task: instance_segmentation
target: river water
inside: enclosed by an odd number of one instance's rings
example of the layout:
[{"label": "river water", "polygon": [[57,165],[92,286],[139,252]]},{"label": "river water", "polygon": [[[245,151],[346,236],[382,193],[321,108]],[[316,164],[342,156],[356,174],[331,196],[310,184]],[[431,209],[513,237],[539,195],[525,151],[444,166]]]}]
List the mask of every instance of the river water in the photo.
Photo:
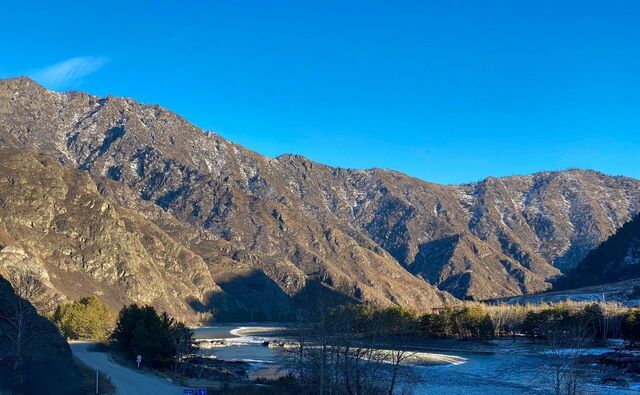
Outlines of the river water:
[{"label": "river water", "polygon": [[[546,379],[545,368],[551,361],[548,350],[539,345],[528,344],[527,342],[497,341],[474,351],[446,351],[442,349],[433,349],[421,348],[413,351],[422,353],[434,362],[432,366],[412,366],[424,381],[417,390],[417,394],[497,394],[547,394],[548,383]],[[224,360],[244,361],[252,366],[252,377],[271,376],[277,371],[277,356],[275,351],[263,345],[263,341],[272,341],[278,338],[278,327],[271,325],[257,325],[249,326],[223,325],[195,329],[195,338],[203,341],[201,352],[205,355]],[[633,383],[627,388],[600,385],[594,378],[594,382],[586,383],[587,393],[600,394],[640,394],[640,383]],[[587,352],[596,353],[608,351],[608,349],[592,349]],[[586,377],[595,376],[587,372]],[[447,346],[453,348],[450,341]]]}]

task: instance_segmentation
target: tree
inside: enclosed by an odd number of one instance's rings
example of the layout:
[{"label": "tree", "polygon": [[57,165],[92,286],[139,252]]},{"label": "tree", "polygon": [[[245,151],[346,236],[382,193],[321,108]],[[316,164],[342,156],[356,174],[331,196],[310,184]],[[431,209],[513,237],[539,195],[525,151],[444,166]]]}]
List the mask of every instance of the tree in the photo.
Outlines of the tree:
[{"label": "tree", "polygon": [[175,352],[173,369],[177,372],[184,373],[184,370],[187,366],[186,361],[188,357],[192,355],[198,350],[193,340],[193,331],[181,322],[175,322],[171,332],[171,338]]},{"label": "tree", "polygon": [[159,367],[171,366],[176,370],[182,369],[184,360],[194,353],[197,348],[193,338],[193,332],[182,323],[177,321],[170,317],[166,313],[158,314],[152,306],[140,306],[133,304],[123,308],[119,314],[115,329],[110,337],[114,344],[132,357],[141,355],[148,365]]},{"label": "tree", "polygon": [[377,331],[376,335],[384,336],[395,335],[393,336],[404,335],[412,335],[417,333],[418,331],[420,321],[419,320],[415,313],[405,308],[399,307],[391,307],[380,310],[376,310],[370,314],[370,323],[369,325]]},{"label": "tree", "polygon": [[451,308],[447,308],[436,314],[425,314],[420,319],[420,331],[423,336],[432,337],[448,337],[467,338],[482,339],[494,337],[495,332],[494,325],[490,316],[478,305],[467,306]]},{"label": "tree", "polygon": [[86,297],[74,302],[58,306],[53,316],[53,320],[57,325],[65,337],[71,339],[93,339],[102,340],[106,339],[113,325],[113,315],[106,304],[103,303],[95,296]]},{"label": "tree", "polygon": [[640,308],[629,309],[625,315],[622,324],[622,336],[625,341],[632,347],[636,347],[640,345]]},{"label": "tree", "polygon": [[53,312],[55,308],[55,300],[48,291],[47,286],[37,277],[32,273],[16,270],[7,275],[7,279],[11,284],[16,294],[22,298],[28,300],[36,309],[39,313],[47,315]]},{"label": "tree", "polygon": [[0,393],[6,393],[26,394],[45,393],[56,394],[63,393],[71,395],[85,393],[79,380],[80,372],[73,363],[69,347],[52,322],[38,314],[35,308],[26,300],[16,295],[10,283],[0,276]]},{"label": "tree", "polygon": [[580,375],[579,360],[585,353],[585,346],[591,339],[590,327],[583,316],[578,315],[577,319],[571,321],[570,325],[560,320],[551,320],[545,323],[545,336],[549,350],[549,362],[543,367],[545,383],[554,395],[577,395],[585,392],[584,383]]},{"label": "tree", "polygon": [[580,313],[578,318],[585,327],[586,335],[593,340],[601,340],[605,338],[607,334],[606,321],[605,313],[600,305],[595,302],[584,307]]},{"label": "tree", "polygon": [[296,329],[293,342],[279,349],[283,367],[297,377],[305,392],[311,394],[396,394],[406,391],[419,381],[419,376],[410,374],[411,370],[406,364],[409,358],[415,354],[402,347],[389,350],[377,348],[381,335],[386,336],[395,331],[402,333],[405,329],[398,326],[403,322],[418,322],[414,316],[393,308],[376,311],[366,307],[347,305],[328,310],[321,314],[319,322],[302,322]]},{"label": "tree", "polygon": [[28,301],[18,295],[0,294],[0,305],[2,305],[2,309],[0,309],[0,320],[6,324],[4,329],[1,334],[2,339],[2,343],[6,343],[9,358],[13,361],[13,368],[15,376],[16,386],[20,387],[24,382],[24,362],[26,350],[29,342],[39,335],[35,325],[38,317],[35,309],[31,307]]}]

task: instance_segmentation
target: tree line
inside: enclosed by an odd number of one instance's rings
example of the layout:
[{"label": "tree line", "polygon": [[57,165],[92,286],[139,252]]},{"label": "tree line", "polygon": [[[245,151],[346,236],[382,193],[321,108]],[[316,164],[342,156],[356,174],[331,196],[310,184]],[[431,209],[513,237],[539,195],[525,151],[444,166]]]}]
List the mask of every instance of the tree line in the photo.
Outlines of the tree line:
[{"label": "tree line", "polygon": [[[640,308],[628,308],[610,303],[591,303],[563,302],[555,304],[521,305],[491,305],[472,303],[449,307],[420,315],[401,307],[378,308],[362,304],[347,304],[332,308],[307,321],[331,320],[337,315],[350,317],[354,331],[363,335],[381,337],[399,337],[473,339],[477,340],[522,335],[532,338],[545,339],[553,335],[554,331],[567,331],[576,326],[585,327],[588,338],[595,341],[611,338],[622,338],[631,346],[640,346]],[[158,350],[175,350],[179,354],[191,351],[182,343],[189,332],[186,326],[163,313],[159,314],[152,307],[135,305],[125,306],[114,320],[114,315],[109,308],[96,297],[92,296],[58,306],[51,318],[68,339],[86,339],[111,340],[120,347],[135,353],[145,352],[151,355],[150,360],[155,365],[169,358]],[[158,345],[157,350],[153,349],[153,344]]]},{"label": "tree line", "polygon": [[567,332],[579,326],[589,340],[596,341],[608,338],[622,338],[631,346],[640,345],[640,308],[628,308],[613,304],[564,302],[551,305],[489,305],[478,303],[470,303],[441,309],[420,315],[401,307],[376,308],[366,305],[344,305],[329,310],[323,319],[332,319],[333,315],[350,316],[353,323],[353,330],[363,335],[383,337],[446,338],[479,340],[520,335],[544,340],[553,336],[555,332]]}]

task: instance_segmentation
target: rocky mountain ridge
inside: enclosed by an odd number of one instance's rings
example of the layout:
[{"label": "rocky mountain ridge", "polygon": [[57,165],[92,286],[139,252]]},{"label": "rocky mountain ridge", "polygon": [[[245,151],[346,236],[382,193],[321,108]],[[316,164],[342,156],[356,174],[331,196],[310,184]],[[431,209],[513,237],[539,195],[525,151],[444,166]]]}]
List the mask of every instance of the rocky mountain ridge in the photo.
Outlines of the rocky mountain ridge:
[{"label": "rocky mountain ridge", "polygon": [[[428,183],[397,172],[379,169],[363,170],[332,168],[296,155],[267,158],[209,132],[203,132],[175,114],[158,106],[142,105],[130,99],[97,97],[75,92],[61,94],[46,90],[27,78],[0,80],[0,145],[17,149],[30,149],[48,155],[62,164],[88,173],[104,196],[141,214],[206,262],[214,282],[238,297],[252,289],[256,275],[262,287],[275,284],[273,291],[295,296],[314,281],[323,289],[348,298],[382,304],[397,304],[421,310],[453,301],[450,295],[436,291],[434,286],[459,298],[485,299],[547,290],[550,280],[575,266],[590,251],[640,210],[640,181],[624,177],[613,177],[592,171],[575,170],[537,173],[533,175],[486,179],[475,184],[447,186]],[[238,279],[252,279],[240,287]]]}]

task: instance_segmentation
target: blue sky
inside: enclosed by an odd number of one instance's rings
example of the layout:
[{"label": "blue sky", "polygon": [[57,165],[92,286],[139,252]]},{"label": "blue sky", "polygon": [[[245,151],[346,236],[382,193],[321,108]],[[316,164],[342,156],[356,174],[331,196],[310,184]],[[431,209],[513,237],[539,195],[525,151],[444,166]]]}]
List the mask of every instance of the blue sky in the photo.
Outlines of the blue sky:
[{"label": "blue sky", "polygon": [[640,178],[640,2],[634,1],[278,1],[188,1],[32,2],[5,0],[2,5],[0,77],[28,74],[53,90],[77,89],[100,95],[129,96],[146,103],[156,103],[178,112],[197,125],[267,155],[296,153],[330,165],[359,168],[378,167],[395,169],[432,182],[457,183],[498,176],[577,167]]}]

